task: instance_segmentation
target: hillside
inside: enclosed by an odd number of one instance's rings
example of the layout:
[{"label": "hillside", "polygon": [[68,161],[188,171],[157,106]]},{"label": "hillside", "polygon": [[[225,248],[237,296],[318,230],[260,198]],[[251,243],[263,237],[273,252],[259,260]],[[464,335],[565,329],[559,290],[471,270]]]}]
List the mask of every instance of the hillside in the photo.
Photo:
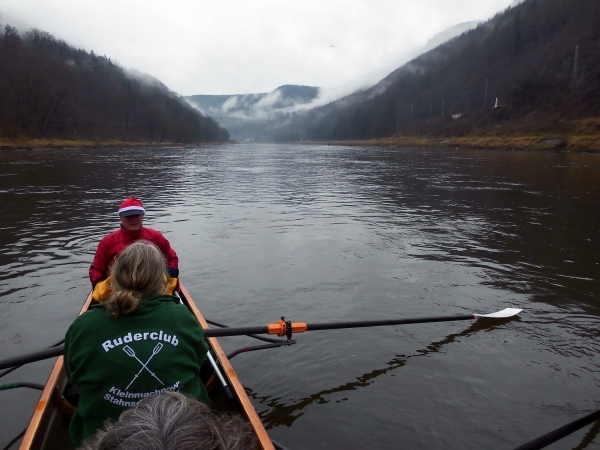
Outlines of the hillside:
[{"label": "hillside", "polygon": [[[346,98],[296,117],[274,132],[272,137],[279,141],[372,139],[396,135],[443,136],[464,136],[472,134],[541,133],[565,133],[582,126],[582,119],[600,116],[600,3],[596,0],[525,0],[474,29],[416,58],[392,73],[378,85],[363,93],[365,101],[355,102]],[[586,121],[594,129],[600,121]],[[600,129],[587,131],[598,133]]]},{"label": "hillside", "polygon": [[241,113],[250,117],[259,113],[261,104],[268,103],[272,111],[275,111],[299,104],[308,103],[316,97],[318,93],[318,88],[309,86],[287,85],[283,85],[268,93],[225,95],[195,95],[183,97],[188,101],[208,113],[212,113],[216,115],[220,113],[227,112],[231,114],[237,113]]},{"label": "hillside", "polygon": [[[344,104],[364,102],[373,96],[372,91],[382,91],[390,82],[388,78],[381,80],[387,75],[405,62],[436,47],[441,44],[477,26],[480,21],[473,21],[458,24],[446,29],[434,36],[422,47],[405,50],[393,56],[384,64],[342,85],[328,88],[292,85],[283,85],[268,93],[224,95],[195,95],[184,97],[189,103],[203,113],[211,116],[222,126],[226,128],[235,140],[272,140],[273,134],[297,115],[326,104],[345,96]],[[377,83],[375,89],[365,90]]]},{"label": "hillside", "polygon": [[228,141],[228,133],[212,119],[201,114],[157,80],[145,75],[126,71],[106,57],[74,48],[43,31],[33,30],[21,35],[11,26],[5,25],[0,32],[0,137],[15,140],[49,138],[75,142],[85,140],[131,142],[174,142],[183,143]]},{"label": "hillside", "polygon": [[229,131],[234,139],[255,138],[261,137],[271,121],[287,116],[303,106],[311,103],[319,93],[319,88],[310,86],[283,85],[268,93],[225,95],[196,95],[184,97],[190,104],[203,113],[215,117],[218,123]]}]

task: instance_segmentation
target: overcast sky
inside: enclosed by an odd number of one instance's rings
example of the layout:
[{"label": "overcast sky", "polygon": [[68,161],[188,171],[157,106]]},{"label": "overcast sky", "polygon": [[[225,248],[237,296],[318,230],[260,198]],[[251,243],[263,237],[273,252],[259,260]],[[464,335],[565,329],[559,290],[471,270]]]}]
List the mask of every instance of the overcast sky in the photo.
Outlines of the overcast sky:
[{"label": "overcast sky", "polygon": [[147,73],[159,79],[172,90],[182,95],[205,94],[235,94],[268,92],[283,84],[293,84],[332,87],[348,83],[368,73],[376,72],[398,60],[400,64],[407,53],[424,44],[433,36],[447,28],[462,22],[488,19],[511,4],[513,0],[192,0],[0,0],[0,23],[22,27],[36,27],[46,31],[76,47],[109,57],[124,66]]}]

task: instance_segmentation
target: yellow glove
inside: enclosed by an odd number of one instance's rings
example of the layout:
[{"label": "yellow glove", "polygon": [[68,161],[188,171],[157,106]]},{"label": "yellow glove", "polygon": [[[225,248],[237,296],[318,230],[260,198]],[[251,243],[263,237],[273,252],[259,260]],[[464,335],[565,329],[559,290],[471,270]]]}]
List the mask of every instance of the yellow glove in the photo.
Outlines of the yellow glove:
[{"label": "yellow glove", "polygon": [[[99,302],[107,300],[110,295],[113,291],[112,286],[112,276],[107,277],[109,278],[97,283],[92,293],[92,297],[95,302]],[[165,291],[166,294],[171,295],[177,289],[178,285],[178,278],[168,277],[167,280],[167,287]]]},{"label": "yellow glove", "polygon": [[178,278],[172,277],[168,277],[167,282],[167,287],[165,293],[165,294],[169,295],[173,295],[174,291],[177,289],[178,285]]},{"label": "yellow glove", "polygon": [[92,298],[94,302],[99,302],[107,300],[110,295],[113,291],[112,286],[112,276],[110,276],[104,280],[97,283],[94,288],[92,294]]}]

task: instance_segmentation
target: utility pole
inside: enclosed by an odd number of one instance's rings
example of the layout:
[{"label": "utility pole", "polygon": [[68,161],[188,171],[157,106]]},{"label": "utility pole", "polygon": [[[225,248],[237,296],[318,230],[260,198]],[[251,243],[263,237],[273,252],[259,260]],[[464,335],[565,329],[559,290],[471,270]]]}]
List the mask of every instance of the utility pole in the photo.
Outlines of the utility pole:
[{"label": "utility pole", "polygon": [[432,115],[432,103],[430,103],[430,116],[429,116],[431,119]]},{"label": "utility pole", "polygon": [[445,99],[443,99],[442,102],[442,118],[444,115],[444,103]]},{"label": "utility pole", "polygon": [[400,107],[400,103],[398,100],[397,104],[397,108],[396,123],[396,135],[399,135],[399,125]]},{"label": "utility pole", "polygon": [[573,70],[573,78],[577,78],[578,66],[579,50],[579,46],[577,45],[575,49],[574,65]]},{"label": "utility pole", "polygon": [[484,96],[483,105],[485,108],[487,100],[488,84],[488,80],[486,77],[485,84]]},{"label": "utility pole", "polygon": [[413,118],[413,103],[411,103],[411,121]]}]

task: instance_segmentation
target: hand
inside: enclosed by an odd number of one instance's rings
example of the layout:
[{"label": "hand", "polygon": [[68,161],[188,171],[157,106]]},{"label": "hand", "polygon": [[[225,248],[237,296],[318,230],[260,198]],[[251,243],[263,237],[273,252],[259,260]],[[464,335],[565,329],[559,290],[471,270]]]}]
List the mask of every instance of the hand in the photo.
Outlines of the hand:
[{"label": "hand", "polygon": [[110,295],[113,291],[112,286],[112,276],[110,276],[104,280],[99,282],[95,285],[92,293],[92,297],[95,302],[99,302],[107,300]]}]

